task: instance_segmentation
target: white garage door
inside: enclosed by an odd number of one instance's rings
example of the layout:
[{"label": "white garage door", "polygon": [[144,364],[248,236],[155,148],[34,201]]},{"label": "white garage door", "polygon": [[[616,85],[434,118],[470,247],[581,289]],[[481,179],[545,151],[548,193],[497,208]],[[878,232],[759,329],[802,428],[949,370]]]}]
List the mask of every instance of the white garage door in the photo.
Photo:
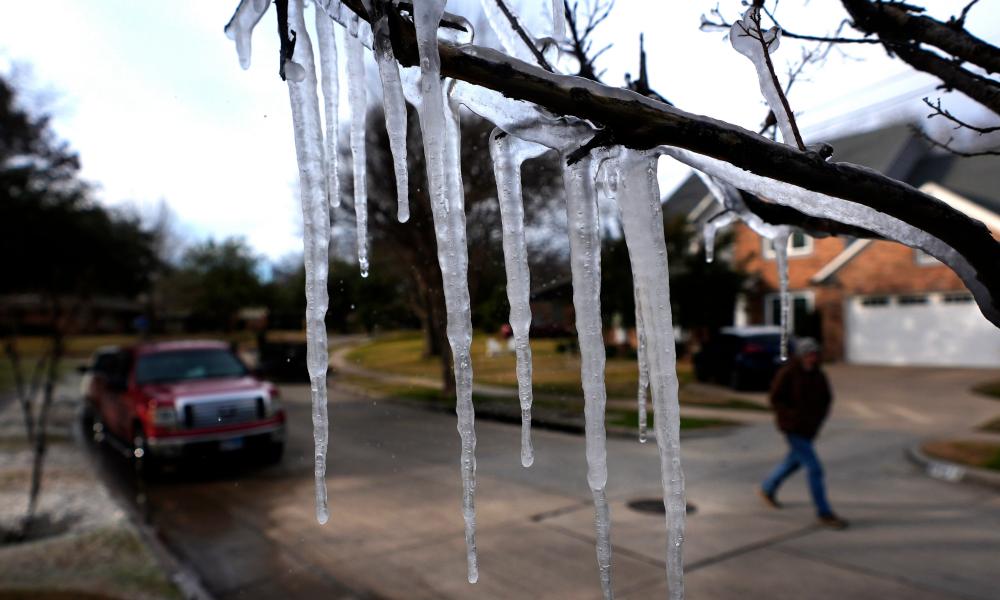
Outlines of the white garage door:
[{"label": "white garage door", "polygon": [[909,295],[852,297],[847,301],[846,330],[846,353],[848,361],[857,364],[994,367],[1000,367],[1000,331],[984,318],[970,295],[965,293],[934,293]]}]

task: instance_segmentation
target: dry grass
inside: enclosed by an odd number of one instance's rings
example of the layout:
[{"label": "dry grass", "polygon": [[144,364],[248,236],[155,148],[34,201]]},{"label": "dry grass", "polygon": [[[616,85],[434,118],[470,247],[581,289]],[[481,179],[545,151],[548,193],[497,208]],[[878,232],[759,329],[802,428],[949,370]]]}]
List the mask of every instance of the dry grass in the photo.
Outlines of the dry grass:
[{"label": "dry grass", "polygon": [[948,461],[975,467],[1000,471],[1000,442],[992,442],[965,440],[939,440],[925,443],[922,448],[925,453],[933,457]]},{"label": "dry grass", "polygon": [[[419,333],[408,332],[383,337],[357,348],[348,354],[347,359],[367,369],[404,375],[437,378],[440,372],[440,364],[437,357],[423,357],[423,339]],[[559,347],[568,345],[567,340],[553,339],[532,340],[533,385],[536,393],[567,394],[579,395],[580,391],[580,359],[578,354],[558,351]],[[486,357],[486,335],[476,334],[473,339],[472,358],[476,383],[512,387],[517,387],[514,354]],[[638,373],[636,360],[627,358],[608,358],[605,373],[608,395],[612,397],[632,397],[637,387]],[[679,365],[678,374],[682,384],[691,380],[691,369],[685,365]]]}]

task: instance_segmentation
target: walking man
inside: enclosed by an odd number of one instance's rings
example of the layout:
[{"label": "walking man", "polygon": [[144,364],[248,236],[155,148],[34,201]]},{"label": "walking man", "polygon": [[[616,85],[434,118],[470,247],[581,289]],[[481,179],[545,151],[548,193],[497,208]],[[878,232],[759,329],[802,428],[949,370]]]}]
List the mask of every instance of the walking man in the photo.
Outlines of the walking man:
[{"label": "walking man", "polygon": [[810,491],[820,524],[833,529],[843,529],[849,526],[847,522],[835,515],[828,502],[825,491],[823,469],[815,450],[813,442],[828,414],[832,399],[829,383],[820,366],[819,345],[811,337],[799,340],[796,349],[796,356],[777,373],[771,387],[770,400],[776,419],[777,427],[785,436],[789,449],[787,456],[764,481],[759,491],[766,503],[775,508],[782,507],[776,497],[777,491],[783,481],[801,467],[806,467]]}]

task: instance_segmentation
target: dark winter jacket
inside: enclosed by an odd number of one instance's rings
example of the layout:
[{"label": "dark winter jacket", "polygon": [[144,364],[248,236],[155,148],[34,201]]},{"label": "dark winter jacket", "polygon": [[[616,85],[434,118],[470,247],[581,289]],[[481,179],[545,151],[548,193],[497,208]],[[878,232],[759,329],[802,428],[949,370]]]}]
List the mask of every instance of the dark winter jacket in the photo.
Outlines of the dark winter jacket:
[{"label": "dark winter jacket", "polygon": [[771,387],[770,400],[775,415],[778,428],[783,432],[797,435],[811,439],[816,436],[828,413],[832,400],[832,396],[828,381],[824,373],[818,366],[811,370],[806,370],[798,359],[793,359],[777,373]]}]

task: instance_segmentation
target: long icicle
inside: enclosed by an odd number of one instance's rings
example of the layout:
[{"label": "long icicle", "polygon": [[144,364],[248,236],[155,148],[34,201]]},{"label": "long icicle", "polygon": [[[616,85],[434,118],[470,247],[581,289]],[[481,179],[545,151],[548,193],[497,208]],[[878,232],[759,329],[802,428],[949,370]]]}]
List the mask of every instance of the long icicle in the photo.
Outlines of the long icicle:
[{"label": "long icicle", "polygon": [[606,361],[600,307],[600,264],[601,252],[596,191],[594,181],[593,159],[589,155],[573,164],[564,166],[564,184],[566,196],[574,307],[581,360],[581,376],[585,405],[586,456],[588,467],[587,480],[594,499],[597,561],[604,599],[613,599],[611,566],[610,517],[606,493],[607,473],[607,456],[605,422],[606,392],[604,374]]},{"label": "long icicle", "polygon": [[447,320],[447,335],[452,353],[456,386],[456,401],[457,425],[461,440],[461,460],[468,582],[475,583],[478,579],[478,560],[475,535],[476,525],[475,503],[476,443],[472,397],[472,377],[471,350],[472,332],[470,302],[468,287],[468,251],[466,239],[464,201],[461,173],[460,134],[457,107],[446,106],[446,96],[440,78],[440,58],[437,47],[437,28],[444,10],[445,0],[428,0],[414,4],[414,16],[421,70],[417,107],[423,136],[430,199],[438,249],[438,258],[444,284]]},{"label": "long icicle", "polygon": [[781,232],[772,239],[772,246],[774,250],[779,282],[780,324],[781,331],[780,352],[780,360],[785,361],[788,357],[789,333],[789,286],[788,263],[788,250],[790,231],[786,228],[782,228]]},{"label": "long icicle", "polygon": [[638,438],[640,443],[646,443],[648,434],[647,396],[649,388],[649,369],[647,353],[645,328],[638,291],[634,289],[635,318],[638,350],[637,355],[638,369],[639,373],[637,391],[638,429]]},{"label": "long icicle", "polygon": [[385,120],[393,162],[397,193],[397,217],[400,223],[408,221],[409,217],[407,151],[407,115],[399,68],[394,56],[387,17],[385,11],[386,0],[364,0],[365,6],[373,16],[373,51],[378,67],[383,90],[383,101]]},{"label": "long icicle", "polygon": [[669,277],[659,190],[656,173],[656,153],[624,149],[617,163],[621,173],[618,192],[623,228],[632,266],[634,284],[645,332],[646,352],[654,411],[654,426],[660,461],[667,529],[667,573],[668,597],[673,600],[680,600],[684,597],[682,547],[686,506],[683,473],[681,468],[678,391],[676,372],[676,354],[669,294]]},{"label": "long icicle", "polygon": [[329,519],[325,477],[328,440],[328,426],[326,378],[329,361],[325,322],[328,300],[327,280],[328,272],[329,224],[329,208],[324,188],[323,143],[314,59],[310,39],[304,23],[302,0],[290,0],[288,14],[289,27],[297,32],[297,41],[294,51],[294,61],[304,68],[305,76],[301,82],[287,81],[293,119],[295,144],[299,173],[304,232],[304,262],[306,278],[306,291],[307,365],[310,379],[315,448],[316,517],[321,524]]},{"label": "long icicle", "polygon": [[339,156],[339,79],[337,49],[334,23],[325,12],[318,7],[314,10],[320,58],[321,81],[324,103],[325,131],[325,160],[326,190],[329,203],[333,208],[340,207]]},{"label": "long icicle", "polygon": [[367,98],[363,48],[360,40],[354,35],[344,35],[347,58],[348,95],[351,115],[350,130],[350,145],[353,162],[354,197],[357,233],[357,249],[359,266],[362,277],[368,277],[369,268],[367,230],[367,204],[366,139]]},{"label": "long icicle", "polygon": [[536,157],[548,151],[547,147],[511,136],[498,129],[494,129],[490,137],[490,149],[497,186],[503,237],[503,245],[507,282],[507,294],[510,306],[510,323],[515,344],[516,362],[516,372],[522,424],[521,445],[521,461],[524,468],[532,465],[534,456],[531,438],[532,378],[532,363],[529,333],[531,320],[530,299],[530,276],[524,230],[524,214],[521,177],[521,166],[524,160]]}]

